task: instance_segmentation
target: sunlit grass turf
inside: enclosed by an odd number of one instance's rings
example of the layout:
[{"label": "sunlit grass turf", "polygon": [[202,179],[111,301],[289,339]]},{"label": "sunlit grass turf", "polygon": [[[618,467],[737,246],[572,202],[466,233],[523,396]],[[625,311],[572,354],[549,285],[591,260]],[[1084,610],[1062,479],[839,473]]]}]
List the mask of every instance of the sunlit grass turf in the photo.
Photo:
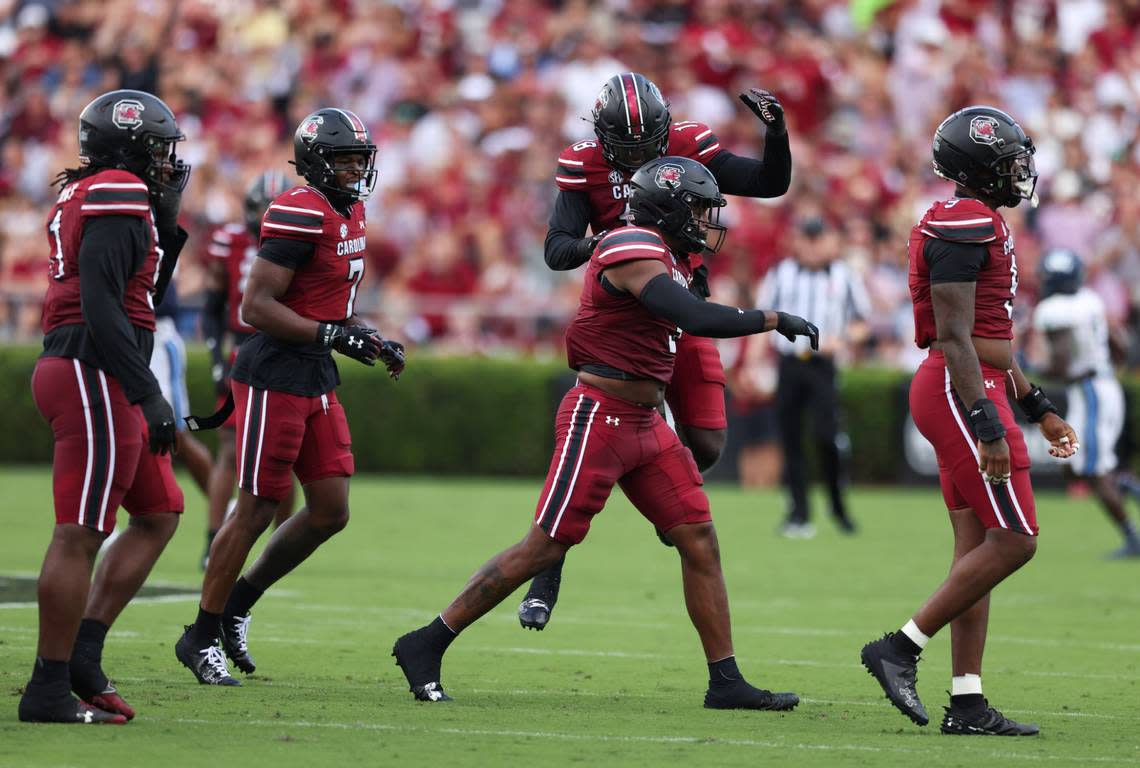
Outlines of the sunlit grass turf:
[{"label": "sunlit grass turf", "polygon": [[[456,640],[444,663],[444,685],[457,701],[446,705],[415,704],[389,654],[394,637],[433,618],[483,560],[523,535],[541,482],[364,477],[353,480],[351,525],[256,606],[250,640],[260,670],[239,689],[199,687],[174,658],[172,644],[195,613],[195,600],[132,604],[107,641],[106,667],[141,714],[124,728],[29,726],[16,722],[17,692],[27,679],[35,650],[35,607],[0,607],[0,682],[7,694],[0,712],[0,766],[122,765],[126,766],[455,765],[864,765],[1124,765],[1140,763],[1140,562],[1106,562],[1101,556],[1117,544],[1116,535],[1092,503],[1046,494],[1038,499],[1043,535],[1037,559],[995,593],[984,680],[987,696],[1012,717],[1039,722],[1044,733],[1036,739],[973,739],[940,736],[936,724],[949,687],[948,632],[934,638],[920,667],[919,690],[935,722],[917,729],[889,706],[857,661],[862,643],[903,622],[945,574],[950,552],[949,526],[935,489],[857,489],[851,496],[860,535],[844,539],[821,516],[816,540],[787,542],[774,534],[783,506],[779,494],[710,488],[732,604],[738,659],[754,684],[801,693],[803,704],[792,714],[706,711],[701,706],[707,671],[681,599],[678,560],[617,492],[582,546],[569,553],[560,604],[545,633],[523,632],[515,619],[518,594]],[[0,573],[35,573],[52,528],[48,469],[1,468]],[[188,513],[152,579],[197,590],[203,534],[203,500],[188,489]]]}]

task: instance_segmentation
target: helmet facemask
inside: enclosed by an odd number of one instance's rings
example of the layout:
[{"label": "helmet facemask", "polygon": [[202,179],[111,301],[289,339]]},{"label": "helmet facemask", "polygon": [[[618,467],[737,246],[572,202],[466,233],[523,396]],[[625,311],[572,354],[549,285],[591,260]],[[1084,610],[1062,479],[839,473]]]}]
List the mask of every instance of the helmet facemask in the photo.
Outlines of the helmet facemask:
[{"label": "helmet facemask", "polygon": [[1035,149],[1031,143],[1026,150],[1012,157],[995,164],[995,172],[1003,181],[1008,180],[1010,207],[1014,207],[1023,199],[1031,201],[1031,207],[1036,207],[1038,200],[1035,190],[1038,176],[1035,167],[1033,156]]},{"label": "helmet facemask", "polygon": [[135,172],[142,176],[155,194],[160,195],[165,192],[180,193],[185,187],[189,177],[190,166],[176,155],[177,143],[184,140],[185,136],[180,133],[175,136],[156,136],[148,133],[139,138],[142,143],[145,166]]},{"label": "helmet facemask", "polygon": [[614,132],[606,132],[596,129],[603,157],[612,165],[632,173],[649,161],[665,155],[667,148],[669,127],[667,123],[654,134],[647,136],[636,135],[632,136],[622,136]]},{"label": "helmet facemask", "polygon": [[[313,181],[315,186],[327,192],[346,196],[357,201],[366,199],[373,191],[378,173],[375,167],[376,151],[374,145],[333,149],[318,145],[311,148],[312,162],[305,175]],[[338,173],[353,172],[359,174],[359,179],[347,185],[342,184],[338,178]],[[364,157],[364,162],[358,166],[346,162],[346,158],[354,155]]]}]

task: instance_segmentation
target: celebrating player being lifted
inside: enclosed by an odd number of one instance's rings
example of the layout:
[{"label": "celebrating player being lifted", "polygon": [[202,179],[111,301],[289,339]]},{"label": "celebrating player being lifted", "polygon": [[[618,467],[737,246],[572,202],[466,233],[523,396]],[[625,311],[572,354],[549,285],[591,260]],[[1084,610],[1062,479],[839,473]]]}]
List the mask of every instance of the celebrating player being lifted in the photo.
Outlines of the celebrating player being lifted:
[{"label": "celebrating player being lifted", "polygon": [[690,254],[718,250],[726,230],[717,222],[724,200],[709,169],[686,157],[664,157],[645,164],[630,180],[633,225],[616,229],[600,240],[587,268],[578,311],[565,336],[569,366],[579,372],[578,383],[564,396],[555,421],[556,445],[534,520],[523,540],[492,558],[471,579],[457,598],[432,623],[399,638],[392,651],[417,700],[447,700],[439,679],[443,654],[456,635],[498,604],[529,577],[561,560],[568,549],[585,538],[594,516],[601,511],[614,485],[618,484],[641,514],[670,538],[680,554],[686,606],[702,642],[710,674],[705,707],[788,710],[798,705],[798,696],[753,688],[738,671],[733,653],[728,602],[709,505],[694,458],[657,411],[673,372],[677,337],[683,332],[709,337],[734,337],[775,330],[789,337],[806,336],[818,347],[816,327],[801,318],[771,311],[743,310],[698,300],[688,289],[692,274]]},{"label": "celebrating player being lifted", "polygon": [[[238,503],[212,543],[197,618],[175,645],[176,656],[205,685],[240,685],[229,673],[217,641],[239,669],[249,674],[256,667],[246,645],[250,610],[266,589],[295,568],[348,522],[348,488],[354,465],[347,419],[334,391],[339,379],[331,349],[370,366],[380,359],[394,377],[403,370],[403,348],[362,323],[353,312],[357,290],[364,273],[365,214],[362,201],[374,186],[376,148],[360,118],[344,109],[321,109],[304,118],[295,133],[294,146],[296,170],[309,182],[277,196],[262,219],[260,250],[251,270],[241,307],[242,318],[258,331],[241,345],[232,372],[233,401],[236,405]],[[258,559],[242,579],[237,577],[254,542],[272,521],[281,499],[290,492],[294,472],[303,486],[306,505],[276,530]]]},{"label": "celebrating player being lifted", "polygon": [[861,659],[895,706],[916,724],[925,725],[929,719],[915,689],[918,657],[932,635],[951,625],[952,691],[940,729],[949,734],[1033,735],[1039,729],[1009,720],[989,705],[982,693],[981,665],[988,624],[990,591],[1034,556],[1038,530],[1025,441],[1009,406],[1013,399],[1049,442],[1052,455],[1065,458],[1077,452],[1077,437],[1039,387],[1027,382],[1012,353],[1013,306],[1018,274],[1012,234],[998,210],[1035,197],[1034,144],[1009,114],[991,107],[973,106],[948,116],[934,133],[933,152],[935,173],[957,184],[956,197],[934,203],[912,231],[909,239],[910,287],[914,308],[917,347],[930,350],[911,383],[909,404],[916,426],[933,446],[937,456],[942,490],[954,535],[954,551],[950,575],[902,628],[864,646]]},{"label": "celebrating player being lifted", "polygon": [[[587,262],[604,233],[624,224],[630,212],[631,175],[646,162],[666,154],[685,157],[707,166],[723,194],[768,198],[783,195],[789,187],[792,164],[783,110],[778,100],[767,91],[752,89],[739,98],[766,126],[763,161],[737,156],[723,148],[710,126],[694,121],[673,121],[666,101],[655,84],[636,72],[611,76],[599,93],[591,115],[597,140],[580,141],[561,152],[555,177],[559,191],[550,220],[545,245],[545,260],[552,269],[569,271]],[[674,370],[666,395],[681,441],[691,450],[701,473],[718,460],[725,444],[727,426],[724,396],[726,379],[716,347],[709,339],[685,333],[678,339]],[[543,630],[558,598],[563,564],[561,560],[535,578],[518,610],[522,627]],[[707,273],[700,252],[689,255],[694,274],[690,288],[700,300],[708,297]],[[584,236],[588,225],[593,235]]]},{"label": "celebrating player being lifted", "polygon": [[[118,90],[96,97],[79,115],[79,150],[83,166],[61,173],[62,187],[47,228],[50,253],[49,282],[43,310],[44,351],[33,374],[32,389],[37,408],[52,427],[54,440],[53,483],[56,524],[38,581],[39,637],[35,669],[19,704],[19,720],[36,722],[123,723],[135,715],[103,673],[101,658],[107,630],[138,590],[176,529],[184,498],[173,476],[170,453],[175,443],[174,415],[148,365],[154,343],[155,306],[162,300],[187,234],[176,225],[181,195],[191,170],[174,153],[183,136],[170,109],[158,98],[142,91]],[[131,514],[128,527],[107,549],[91,582],[97,552],[114,525],[120,504]],[[75,701],[72,690],[88,703]]]}]

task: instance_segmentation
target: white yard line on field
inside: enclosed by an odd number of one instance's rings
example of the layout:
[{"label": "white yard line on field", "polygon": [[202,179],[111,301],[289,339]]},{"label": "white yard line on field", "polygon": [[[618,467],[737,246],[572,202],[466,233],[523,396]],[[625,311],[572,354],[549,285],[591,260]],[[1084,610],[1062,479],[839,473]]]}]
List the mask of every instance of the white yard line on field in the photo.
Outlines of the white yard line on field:
[{"label": "white yard line on field", "polygon": [[[325,728],[329,729],[396,732],[417,732],[425,734],[467,736],[481,736],[512,739],[525,738],[585,742],[642,744],[646,743],[691,745],[704,747],[725,746],[787,750],[792,749],[809,751],[852,752],[930,756],[930,749],[850,744],[812,744],[762,740],[679,735],[673,736],[590,734],[544,731],[505,730],[445,727],[441,728],[419,727],[405,724],[321,722],[274,720],[243,720],[242,725],[273,728]],[[1006,760],[1022,760],[1032,762],[1072,763],[1083,764],[1094,763],[1140,765],[1140,758],[1125,758],[1077,755],[1070,756],[1030,754],[994,751],[988,753],[974,752],[973,758],[988,757]],[[184,718],[153,718],[154,722],[211,725],[230,725],[233,721],[224,719]],[[138,719],[143,723],[151,719],[144,716]]]}]

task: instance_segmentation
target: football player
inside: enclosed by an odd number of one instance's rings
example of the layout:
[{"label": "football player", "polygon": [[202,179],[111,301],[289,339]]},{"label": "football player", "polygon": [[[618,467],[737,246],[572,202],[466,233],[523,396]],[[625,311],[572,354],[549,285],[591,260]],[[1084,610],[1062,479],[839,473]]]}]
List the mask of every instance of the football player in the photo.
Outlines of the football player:
[{"label": "football player", "polygon": [[717,221],[724,202],[712,173],[693,159],[669,156],[648,162],[630,178],[632,225],[615,229],[600,241],[586,272],[578,312],[566,334],[568,363],[578,374],[578,383],[565,394],[555,420],[556,444],[534,519],[522,541],[492,558],[469,581],[460,594],[432,623],[399,638],[392,651],[418,701],[448,700],[439,680],[443,655],[455,636],[497,605],[534,574],[562,559],[569,548],[583,540],[614,486],[619,484],[636,509],[670,539],[680,555],[686,606],[703,645],[710,677],[704,706],[719,709],[791,710],[800,702],[796,695],[753,688],[740,674],[733,652],[728,602],[708,500],[693,456],[658,412],[673,371],[677,340],[684,332],[709,337],[735,337],[775,330],[789,337],[807,336],[818,349],[818,330],[802,318],[772,311],[742,310],[697,299],[689,290],[692,270],[691,254],[719,249],[726,231]]},{"label": "football player", "polygon": [[[176,656],[202,684],[233,686],[241,683],[229,673],[222,649],[244,673],[256,669],[247,645],[250,610],[266,589],[292,570],[347,524],[349,478],[355,469],[348,424],[335,392],[339,378],[332,350],[371,367],[380,359],[394,378],[404,369],[403,346],[386,340],[356,317],[354,305],[365,267],[366,222],[363,202],[374,186],[376,149],[362,120],[348,110],[325,107],[303,118],[294,136],[296,170],[307,182],[275,197],[262,218],[259,250],[252,266],[241,305],[241,318],[257,331],[240,346],[231,374],[232,402],[236,407],[238,499],[234,512],[224,520],[211,548],[197,617],[175,644]],[[290,492],[294,473],[302,484],[307,504],[274,532],[259,558],[243,577],[238,577],[251,547],[273,519],[282,499]]]},{"label": "football player", "polygon": [[1035,199],[1034,144],[1009,114],[989,106],[972,106],[949,115],[937,129],[933,142],[934,172],[957,185],[953,198],[934,202],[909,237],[909,282],[914,308],[917,347],[929,350],[910,385],[909,406],[917,428],[935,448],[942,490],[954,536],[954,552],[949,576],[900,629],[862,647],[861,662],[880,684],[888,699],[915,724],[924,725],[930,720],[916,690],[916,671],[920,653],[934,634],[950,624],[952,666],[951,697],[941,724],[941,733],[969,735],[1035,735],[1037,725],[1016,723],[988,704],[982,692],[981,665],[988,624],[991,590],[1034,556],[1038,531],[1025,441],[1010,409],[1013,400],[1050,443],[1050,454],[1067,459],[1078,450],[1077,436],[1040,388],[1028,382],[1013,356],[1013,303],[1019,282],[1013,235],[998,209]]},{"label": "football player", "polygon": [[[285,173],[270,169],[254,179],[245,193],[243,221],[224,224],[213,232],[207,251],[208,259],[206,298],[202,322],[203,335],[211,356],[211,374],[221,406],[230,393],[229,371],[239,347],[255,330],[241,318],[241,303],[247,280],[257,254],[262,218],[271,202],[292,186]],[[219,428],[217,453],[209,475],[207,539],[201,567],[206,568],[210,546],[225,516],[236,483],[234,417],[232,413]],[[290,485],[290,490],[282,499],[275,516],[276,525],[282,524],[291,514],[293,506],[293,489]],[[226,338],[230,340],[230,352],[226,352]]]},{"label": "football player", "polygon": [[[48,219],[49,281],[43,309],[44,350],[31,380],[34,400],[54,435],[53,488],[56,524],[39,577],[39,636],[35,668],[18,705],[20,721],[123,724],[135,715],[103,673],[101,656],[107,631],[141,585],[177,527],[184,499],[172,473],[170,452],[175,442],[174,415],[148,365],[154,341],[155,305],[161,301],[187,234],[176,225],[181,195],[191,169],[176,156],[176,145],[184,138],[169,107],[150,93],[121,89],[97,96],[79,115],[79,167],[60,173],[61,191]],[[127,529],[107,548],[91,581],[97,552],[114,526],[120,505],[131,515]]]},{"label": "football player", "polygon": [[[673,121],[667,102],[655,84],[640,74],[629,72],[612,76],[602,87],[591,114],[597,140],[579,141],[560,153],[555,178],[559,190],[549,222],[544,255],[551,269],[570,270],[586,263],[606,232],[622,225],[630,214],[631,175],[646,162],[664,155],[683,156],[708,167],[723,194],[768,198],[782,196],[790,186],[791,158],[783,108],[772,93],[754,88],[739,98],[766,125],[763,160],[737,156],[722,147],[711,127],[697,121]],[[682,441],[692,452],[701,472],[716,463],[725,445],[727,425],[724,396],[726,377],[714,342],[696,335],[684,334],[678,339],[675,369],[666,397]],[[522,627],[541,631],[549,620],[560,589],[562,562],[536,576],[518,610]],[[708,298],[707,270],[700,253],[694,253],[692,290],[699,299]]]},{"label": "football player", "polygon": [[1129,520],[1115,474],[1118,465],[1115,447],[1123,428],[1125,411],[1123,390],[1113,370],[1109,345],[1109,332],[1105,306],[1096,292],[1083,285],[1084,268],[1078,255],[1066,249],[1055,249],[1044,253],[1041,263],[1041,299],[1034,311],[1033,326],[1046,337],[1049,352],[1047,374],[1068,382],[1066,418],[1078,433],[1085,436],[1081,460],[1066,464],[1072,474],[1089,480],[1094,492],[1123,535],[1124,544],[1110,555],[1115,558],[1140,557],[1140,542],[1135,525]]}]

